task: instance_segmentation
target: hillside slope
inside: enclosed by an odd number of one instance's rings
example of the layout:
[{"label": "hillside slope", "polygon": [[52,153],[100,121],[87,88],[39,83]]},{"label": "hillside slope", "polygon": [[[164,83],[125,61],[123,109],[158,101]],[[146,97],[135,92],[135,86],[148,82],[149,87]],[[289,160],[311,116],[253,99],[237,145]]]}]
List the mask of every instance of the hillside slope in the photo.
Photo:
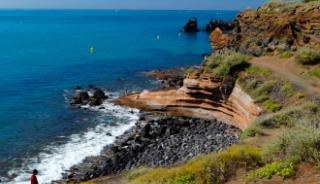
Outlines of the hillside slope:
[{"label": "hillside slope", "polygon": [[[239,127],[243,130],[240,142],[223,151],[197,156],[189,161],[170,166],[153,168],[145,167],[134,169],[114,178],[101,179],[92,182],[111,184],[115,181],[120,181],[124,183],[141,184],[187,184],[226,183],[230,184],[241,183],[259,183],[263,184],[276,183],[320,183],[320,172],[318,168],[320,164],[320,84],[320,1],[307,3],[269,3],[255,10],[246,10],[237,16],[234,30],[226,34],[217,29],[211,33],[210,40],[214,51],[212,55],[204,60],[200,69],[193,69],[187,72],[183,87],[176,89],[152,91],[148,91],[123,97],[117,100],[118,104],[127,105],[149,111],[158,111],[168,113],[172,115],[195,116],[195,110],[206,110],[205,114],[198,113],[196,117],[207,118],[219,116]],[[245,103],[248,95],[250,103]],[[233,94],[238,89],[238,95]]]}]

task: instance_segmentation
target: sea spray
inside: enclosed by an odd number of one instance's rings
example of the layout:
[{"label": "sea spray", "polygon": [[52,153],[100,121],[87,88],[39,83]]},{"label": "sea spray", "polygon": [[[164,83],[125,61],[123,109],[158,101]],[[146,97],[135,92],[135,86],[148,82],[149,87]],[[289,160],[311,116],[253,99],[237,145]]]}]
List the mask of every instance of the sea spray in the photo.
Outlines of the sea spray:
[{"label": "sea spray", "polygon": [[101,106],[93,107],[83,107],[101,114],[96,118],[107,118],[112,116],[116,119],[110,124],[100,124],[84,133],[71,135],[67,143],[60,145],[49,145],[36,157],[28,159],[22,168],[10,171],[7,175],[19,174],[14,180],[6,183],[25,184],[29,183],[30,172],[33,169],[38,169],[39,171],[38,179],[40,183],[49,183],[53,181],[61,179],[62,175],[61,174],[73,166],[82,162],[86,157],[93,156],[98,156],[105,146],[114,142],[117,136],[121,135],[133,126],[139,118],[139,111],[135,109],[126,108],[114,105],[110,102],[104,102]]}]

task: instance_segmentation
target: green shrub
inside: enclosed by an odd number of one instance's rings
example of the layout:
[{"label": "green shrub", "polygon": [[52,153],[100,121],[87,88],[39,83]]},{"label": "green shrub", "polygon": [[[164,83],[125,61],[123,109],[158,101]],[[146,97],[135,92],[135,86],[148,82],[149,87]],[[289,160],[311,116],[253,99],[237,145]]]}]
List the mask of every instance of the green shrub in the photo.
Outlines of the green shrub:
[{"label": "green shrub", "polygon": [[286,179],[290,177],[294,174],[295,166],[295,162],[290,160],[286,161],[277,161],[267,165],[255,171],[253,171],[248,174],[248,178],[249,180],[266,178],[271,180],[272,176],[277,175],[283,178],[284,179]]},{"label": "green shrub", "polygon": [[204,64],[204,67],[208,69],[212,69],[218,67],[221,62],[223,58],[223,56],[219,54],[214,54],[209,57],[207,59]]},{"label": "green shrub", "polygon": [[273,73],[269,70],[260,68],[255,66],[252,66],[248,68],[245,70],[245,73],[249,75],[256,74],[260,74],[264,76],[269,76]]},{"label": "green shrub", "polygon": [[299,49],[295,57],[296,62],[305,65],[311,65],[316,64],[320,62],[320,52],[310,48],[303,48]]},{"label": "green shrub", "polygon": [[[245,139],[249,137],[253,137],[261,135],[263,135],[263,128],[275,128],[286,127],[290,128],[295,126],[296,124],[301,125],[305,125],[305,119],[301,118],[302,117],[306,116],[310,118],[312,115],[317,113],[317,107],[315,104],[311,103],[307,103],[298,107],[290,107],[282,111],[273,114],[269,114],[262,116],[258,118],[247,128],[241,133],[241,139]],[[317,117],[312,118],[311,117],[312,121],[316,121],[318,118],[320,121],[320,116],[315,115],[313,115]]]},{"label": "green shrub", "polygon": [[[242,79],[240,78],[237,82],[245,92],[246,92],[253,98],[255,103],[262,103],[267,101],[270,99],[272,99],[270,93],[273,92],[274,87],[278,85],[277,84],[278,82],[274,80],[269,80],[264,82],[262,78],[261,80],[260,77],[256,77],[248,76],[248,78],[246,79]],[[250,71],[249,73],[253,72],[253,70],[248,70]]]},{"label": "green shrub", "polygon": [[295,95],[298,99],[302,99],[306,97],[305,96],[303,93],[299,92],[298,91]]},{"label": "green shrub", "polygon": [[257,98],[263,95],[268,95],[276,83],[276,81],[272,80],[268,81],[267,80],[264,84],[259,87],[255,89],[254,88],[253,94],[252,94],[254,98]]},{"label": "green shrub", "polygon": [[263,104],[266,109],[272,112],[276,112],[280,110],[281,110],[282,106],[282,105],[276,102],[274,102],[270,100],[266,100]]},{"label": "green shrub", "polygon": [[270,99],[269,98],[267,95],[262,95],[254,99],[254,102],[257,103],[262,103]]},{"label": "green shrub", "polygon": [[304,3],[312,2],[316,2],[320,0],[303,0]]},{"label": "green shrub", "polygon": [[285,81],[281,89],[283,93],[284,92],[287,96],[291,97],[289,96],[293,96],[293,88],[291,82],[287,81]]},{"label": "green shrub", "polygon": [[254,122],[252,124],[241,133],[241,139],[246,139],[246,138],[258,136],[263,135],[263,132],[260,126]]},{"label": "green shrub", "polygon": [[188,174],[187,175],[183,175],[176,178],[176,180],[175,184],[196,184],[194,181],[193,177],[191,176],[193,175]]},{"label": "green shrub", "polygon": [[306,122],[320,120],[320,115],[318,112],[318,106],[313,103],[309,102],[304,104],[297,107],[290,107],[286,109],[276,113],[263,116],[258,119],[254,122],[263,127],[269,128],[290,127],[292,127],[298,124],[299,125],[305,124]]},{"label": "green shrub", "polygon": [[311,76],[312,76],[316,77],[320,79],[320,67],[314,69],[310,72]]},{"label": "green shrub", "polygon": [[290,51],[285,51],[281,53],[280,56],[282,58],[289,58],[295,55]]},{"label": "green shrub", "polygon": [[318,166],[320,166],[320,129],[312,126],[300,126],[287,132],[273,143],[267,146],[264,150],[264,154],[267,159],[271,160],[275,158],[297,158],[298,161],[304,161],[313,163]]},{"label": "green shrub", "polygon": [[191,67],[189,67],[186,71],[187,75],[190,76],[193,72],[193,68]]},{"label": "green shrub", "polygon": [[136,169],[129,172],[125,173],[125,177],[127,180],[131,180],[144,174],[148,173],[151,169],[151,168],[145,166],[141,166],[143,167],[140,167]]},{"label": "green shrub", "polygon": [[181,183],[186,184],[202,184],[213,183],[217,184],[224,183],[228,178],[234,174],[238,168],[243,167],[248,168],[255,167],[261,164],[262,158],[259,149],[249,146],[244,146],[236,145],[238,146],[233,146],[226,150],[218,153],[212,153],[208,155],[195,157],[195,158],[182,165],[168,168],[160,168],[152,169],[146,173],[139,175],[129,179],[129,182],[137,184],[177,184]]},{"label": "green shrub", "polygon": [[247,128],[243,131],[241,135],[241,139],[245,139],[249,137],[253,137],[257,136],[264,135],[263,130],[263,128],[275,128],[286,127],[290,128],[296,126],[294,125],[303,126],[307,126],[311,125],[314,126],[314,124],[306,123],[307,122],[319,122],[320,124],[320,115],[318,112],[318,107],[316,104],[312,103],[309,102],[297,107],[294,107],[288,108],[284,110],[273,114],[269,114],[258,118]]},{"label": "green shrub", "polygon": [[248,91],[252,91],[253,90],[258,86],[259,82],[259,80],[255,78],[249,81],[249,82],[244,84],[243,88]]},{"label": "green shrub", "polygon": [[228,74],[231,74],[237,71],[241,70],[248,65],[247,61],[249,60],[248,56],[238,53],[233,53],[231,54],[226,56],[220,61],[219,65],[214,68],[212,72],[212,76],[215,77],[222,77]]}]

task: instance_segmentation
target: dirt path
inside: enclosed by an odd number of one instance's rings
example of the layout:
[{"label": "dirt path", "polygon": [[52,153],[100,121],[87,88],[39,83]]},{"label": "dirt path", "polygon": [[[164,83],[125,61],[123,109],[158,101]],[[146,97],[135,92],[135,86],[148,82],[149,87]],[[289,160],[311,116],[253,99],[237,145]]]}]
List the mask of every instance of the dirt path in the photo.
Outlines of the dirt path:
[{"label": "dirt path", "polygon": [[312,98],[316,97],[320,98],[320,88],[315,81],[311,79],[304,76],[303,75],[304,72],[306,72],[306,69],[301,66],[300,66],[294,62],[293,58],[285,59],[273,56],[265,56],[263,57],[255,58],[250,61],[250,63],[259,67],[271,70],[272,71],[278,76],[291,82],[296,86],[309,97]]},{"label": "dirt path", "polygon": [[128,182],[125,182],[123,178],[120,176],[105,176],[107,177],[103,177],[92,180],[93,183],[98,184],[125,184]]}]

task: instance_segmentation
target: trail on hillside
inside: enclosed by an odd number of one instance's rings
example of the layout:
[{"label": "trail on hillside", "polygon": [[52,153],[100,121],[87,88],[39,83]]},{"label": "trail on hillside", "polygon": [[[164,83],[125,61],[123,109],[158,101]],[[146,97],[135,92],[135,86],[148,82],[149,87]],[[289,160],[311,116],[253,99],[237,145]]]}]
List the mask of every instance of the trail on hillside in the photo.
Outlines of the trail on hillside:
[{"label": "trail on hillside", "polygon": [[283,79],[290,81],[293,85],[297,86],[304,94],[311,98],[316,98],[314,97],[320,98],[320,88],[315,81],[302,75],[306,70],[301,66],[295,63],[293,58],[285,59],[273,56],[265,56],[261,57],[255,58],[250,61],[250,63],[258,67],[263,68],[270,70],[276,75],[282,78]]}]

